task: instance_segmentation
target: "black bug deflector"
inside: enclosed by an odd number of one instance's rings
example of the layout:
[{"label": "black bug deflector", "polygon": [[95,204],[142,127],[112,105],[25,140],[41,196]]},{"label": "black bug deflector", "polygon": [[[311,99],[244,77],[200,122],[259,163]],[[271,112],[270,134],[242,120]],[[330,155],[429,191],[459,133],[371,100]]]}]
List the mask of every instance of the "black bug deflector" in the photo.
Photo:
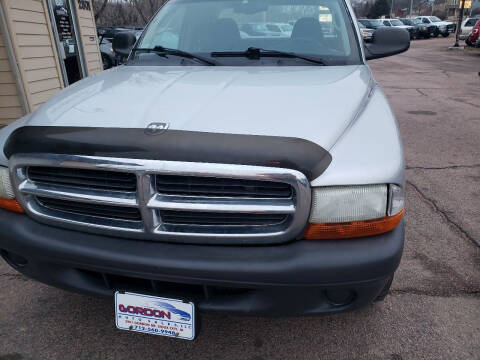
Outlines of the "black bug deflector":
[{"label": "black bug deflector", "polygon": [[129,158],[140,159],[235,164],[287,168],[300,171],[311,181],[324,172],[331,162],[332,158],[329,152],[317,144],[300,138],[231,134],[170,130],[158,135],[147,135],[144,129],[75,127],[25,126],[14,131],[7,141],[4,150],[7,158],[16,153],[47,153]]}]

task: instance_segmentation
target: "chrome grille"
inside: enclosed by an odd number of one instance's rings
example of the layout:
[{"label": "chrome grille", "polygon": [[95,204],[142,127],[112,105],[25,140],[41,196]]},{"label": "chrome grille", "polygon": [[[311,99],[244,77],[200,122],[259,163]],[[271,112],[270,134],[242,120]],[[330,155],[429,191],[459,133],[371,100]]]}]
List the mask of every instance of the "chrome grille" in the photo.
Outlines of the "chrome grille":
[{"label": "chrome grille", "polygon": [[235,244],[280,243],[295,239],[300,235],[308,219],[311,198],[309,183],[303,174],[295,170],[252,166],[164,161],[49,154],[25,154],[11,156],[10,170],[15,186],[16,196],[28,214],[39,221],[58,226],[78,230],[145,240],[196,243]]}]

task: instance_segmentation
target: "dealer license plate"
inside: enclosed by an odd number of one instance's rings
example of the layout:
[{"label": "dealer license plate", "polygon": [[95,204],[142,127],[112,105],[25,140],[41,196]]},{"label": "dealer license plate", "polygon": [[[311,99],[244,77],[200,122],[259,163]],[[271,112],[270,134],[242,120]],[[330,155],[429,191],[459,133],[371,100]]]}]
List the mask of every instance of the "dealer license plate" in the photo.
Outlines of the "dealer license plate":
[{"label": "dealer license plate", "polygon": [[118,329],[171,337],[188,340],[193,340],[195,336],[195,311],[193,303],[180,300],[125,292],[115,292],[115,315],[116,325]]}]

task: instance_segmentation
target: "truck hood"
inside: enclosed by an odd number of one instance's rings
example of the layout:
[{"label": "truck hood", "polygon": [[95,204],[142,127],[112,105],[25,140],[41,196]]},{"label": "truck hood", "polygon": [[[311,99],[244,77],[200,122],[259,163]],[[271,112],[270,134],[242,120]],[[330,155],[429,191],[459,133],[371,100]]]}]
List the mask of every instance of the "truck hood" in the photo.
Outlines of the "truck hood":
[{"label": "truck hood", "polygon": [[311,141],[329,150],[356,116],[367,100],[373,83],[368,66],[350,66],[256,67],[174,67],[124,66],[92,76],[67,88],[39,108],[25,123],[30,126],[59,126],[115,128],[144,128],[154,122],[168,122],[171,130],[180,130],[234,134],[295,137]]}]

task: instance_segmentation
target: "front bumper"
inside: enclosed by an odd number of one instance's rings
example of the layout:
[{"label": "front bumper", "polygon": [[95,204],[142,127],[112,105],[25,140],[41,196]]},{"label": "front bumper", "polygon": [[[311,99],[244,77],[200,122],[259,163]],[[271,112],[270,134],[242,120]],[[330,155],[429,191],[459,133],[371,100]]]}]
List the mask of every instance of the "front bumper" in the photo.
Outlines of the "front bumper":
[{"label": "front bumper", "polygon": [[194,301],[199,310],[245,314],[292,315],[328,313],[353,309],[370,303],[380,294],[398,266],[402,255],[404,238],[404,222],[390,233],[359,239],[309,241],[304,240],[273,246],[229,246],[191,245],[132,240],[90,234],[61,229],[37,223],[26,216],[0,210],[0,249],[5,260],[18,271],[41,282],[76,292],[105,296],[112,296],[115,290],[122,290],[156,294],[166,297],[182,298]]}]

